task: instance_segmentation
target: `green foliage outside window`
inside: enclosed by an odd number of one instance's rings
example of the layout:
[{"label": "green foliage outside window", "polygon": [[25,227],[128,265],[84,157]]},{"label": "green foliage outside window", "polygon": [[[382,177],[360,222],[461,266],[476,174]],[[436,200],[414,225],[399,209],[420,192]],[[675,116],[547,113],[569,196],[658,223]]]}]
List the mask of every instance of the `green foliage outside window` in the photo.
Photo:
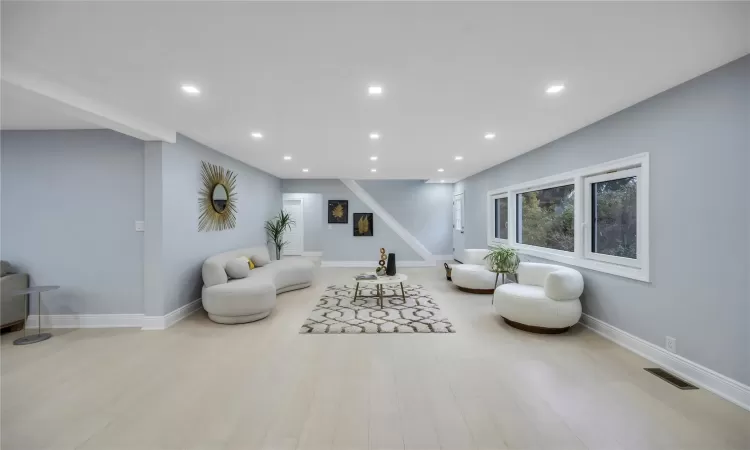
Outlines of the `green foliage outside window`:
[{"label": "green foliage outside window", "polygon": [[518,195],[519,202],[522,206],[522,216],[519,222],[519,243],[547,248],[573,252],[574,248],[574,210],[573,185],[559,187],[523,193]]},{"label": "green foliage outside window", "polygon": [[[635,259],[637,254],[637,176],[595,183],[592,186],[593,220],[593,236],[586,236],[585,239],[592,239],[592,250],[597,253]],[[517,196],[521,216],[518,221],[518,242],[523,244],[572,252],[574,251],[574,185],[568,185],[523,193]]]},{"label": "green foliage outside window", "polygon": [[637,258],[637,177],[630,177],[592,184],[595,208],[594,225],[593,250],[597,253],[634,259]]}]

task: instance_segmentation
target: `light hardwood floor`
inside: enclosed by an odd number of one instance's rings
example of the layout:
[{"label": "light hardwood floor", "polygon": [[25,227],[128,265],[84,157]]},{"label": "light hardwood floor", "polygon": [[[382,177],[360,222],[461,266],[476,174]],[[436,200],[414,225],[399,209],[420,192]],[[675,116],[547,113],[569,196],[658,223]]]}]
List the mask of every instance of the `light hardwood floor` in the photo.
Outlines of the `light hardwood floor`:
[{"label": "light hardwood floor", "polygon": [[10,345],[16,334],[2,336],[1,359],[2,449],[154,450],[159,449],[223,450],[238,449],[614,449],[750,449],[750,413],[706,391],[681,391],[641,370],[652,364],[579,326],[567,334],[556,336],[533,335],[509,328],[492,313],[489,296],[460,293],[445,280],[442,268],[401,270],[409,275],[409,284],[424,284],[456,327],[456,334],[389,335],[298,335],[299,328],[327,284],[345,284],[358,269],[319,269],[314,287],[278,296],[278,306],[270,318],[251,324],[228,326],[211,323],[202,310],[165,331],[122,329],[53,330],[54,339],[22,348]]}]

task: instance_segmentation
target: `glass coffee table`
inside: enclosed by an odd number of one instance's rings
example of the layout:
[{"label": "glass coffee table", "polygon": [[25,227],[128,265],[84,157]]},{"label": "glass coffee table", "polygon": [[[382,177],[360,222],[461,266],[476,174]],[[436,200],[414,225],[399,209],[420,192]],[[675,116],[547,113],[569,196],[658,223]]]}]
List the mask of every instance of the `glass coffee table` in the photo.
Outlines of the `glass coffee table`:
[{"label": "glass coffee table", "polygon": [[[403,274],[398,274],[391,276],[379,276],[375,279],[371,280],[361,280],[353,279],[356,283],[353,301],[359,298],[377,298],[377,303],[382,309],[383,305],[383,298],[400,297],[405,301],[405,295],[403,283],[408,277]],[[399,284],[401,289],[401,295],[383,295],[383,285],[387,285],[390,284]],[[360,288],[365,287],[371,287],[376,286],[376,295],[358,295]]]},{"label": "glass coffee table", "polygon": [[[24,336],[15,340],[12,344],[17,345],[27,345],[47,340],[53,336],[49,333],[41,333],[41,293],[58,289],[60,286],[33,286],[20,290],[12,292],[13,297],[17,296],[35,294],[37,295],[37,301],[38,327],[37,334],[33,335],[26,335],[26,328],[24,325]],[[28,302],[25,302],[26,308],[26,316],[28,319],[29,311]]]}]

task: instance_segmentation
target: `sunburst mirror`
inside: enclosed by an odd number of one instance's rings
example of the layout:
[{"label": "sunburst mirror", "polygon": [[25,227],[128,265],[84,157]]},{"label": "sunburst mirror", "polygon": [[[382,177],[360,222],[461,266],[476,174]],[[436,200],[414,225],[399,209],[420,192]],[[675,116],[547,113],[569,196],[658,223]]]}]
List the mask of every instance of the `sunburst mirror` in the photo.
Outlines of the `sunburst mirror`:
[{"label": "sunburst mirror", "polygon": [[199,193],[199,204],[200,208],[199,231],[218,231],[235,228],[236,223],[236,206],[237,196],[235,192],[236,182],[236,174],[217,165],[201,161],[201,169],[202,187]]}]

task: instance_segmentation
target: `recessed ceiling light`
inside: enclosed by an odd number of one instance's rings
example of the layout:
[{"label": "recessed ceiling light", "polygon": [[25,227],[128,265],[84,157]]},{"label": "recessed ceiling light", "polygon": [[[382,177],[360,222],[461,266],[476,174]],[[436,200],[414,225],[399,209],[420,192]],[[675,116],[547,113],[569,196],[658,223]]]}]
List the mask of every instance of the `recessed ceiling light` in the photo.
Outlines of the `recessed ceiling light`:
[{"label": "recessed ceiling light", "polygon": [[290,156],[284,156],[283,159],[286,160],[290,160],[293,158]]},{"label": "recessed ceiling light", "polygon": [[484,134],[484,138],[488,140],[493,140],[496,136],[496,134],[491,132]]},{"label": "recessed ceiling light", "polygon": [[190,95],[199,95],[201,91],[200,90],[199,88],[194,85],[188,84],[183,84],[181,87],[182,91]]},{"label": "recessed ceiling light", "polygon": [[377,172],[377,169],[373,168],[369,170],[373,173]]},{"label": "recessed ceiling light", "polygon": [[372,96],[375,96],[380,95],[384,92],[382,86],[374,85],[368,87],[368,94]]},{"label": "recessed ceiling light", "polygon": [[438,172],[444,172],[444,169],[442,168],[437,169]]},{"label": "recessed ceiling light", "polygon": [[370,159],[371,161],[375,161],[379,159],[378,158],[377,156],[371,156]]},{"label": "recessed ceiling light", "polygon": [[455,156],[454,160],[455,159],[457,161],[463,160],[463,156]]},{"label": "recessed ceiling light", "polygon": [[440,180],[440,183],[444,183],[446,181],[444,180]]},{"label": "recessed ceiling light", "polygon": [[257,139],[261,139],[263,138],[263,134],[260,132],[252,132],[251,135],[252,138]]},{"label": "recessed ceiling light", "polygon": [[562,84],[555,84],[547,87],[546,92],[546,93],[551,94],[559,93],[565,89],[565,86]]},{"label": "recessed ceiling light", "polygon": [[303,172],[307,173],[308,171],[309,173],[309,169],[305,168],[303,168],[302,171]]},{"label": "recessed ceiling light", "polygon": [[373,132],[369,134],[370,139],[372,140],[376,140],[380,139],[380,134],[376,132]]}]

